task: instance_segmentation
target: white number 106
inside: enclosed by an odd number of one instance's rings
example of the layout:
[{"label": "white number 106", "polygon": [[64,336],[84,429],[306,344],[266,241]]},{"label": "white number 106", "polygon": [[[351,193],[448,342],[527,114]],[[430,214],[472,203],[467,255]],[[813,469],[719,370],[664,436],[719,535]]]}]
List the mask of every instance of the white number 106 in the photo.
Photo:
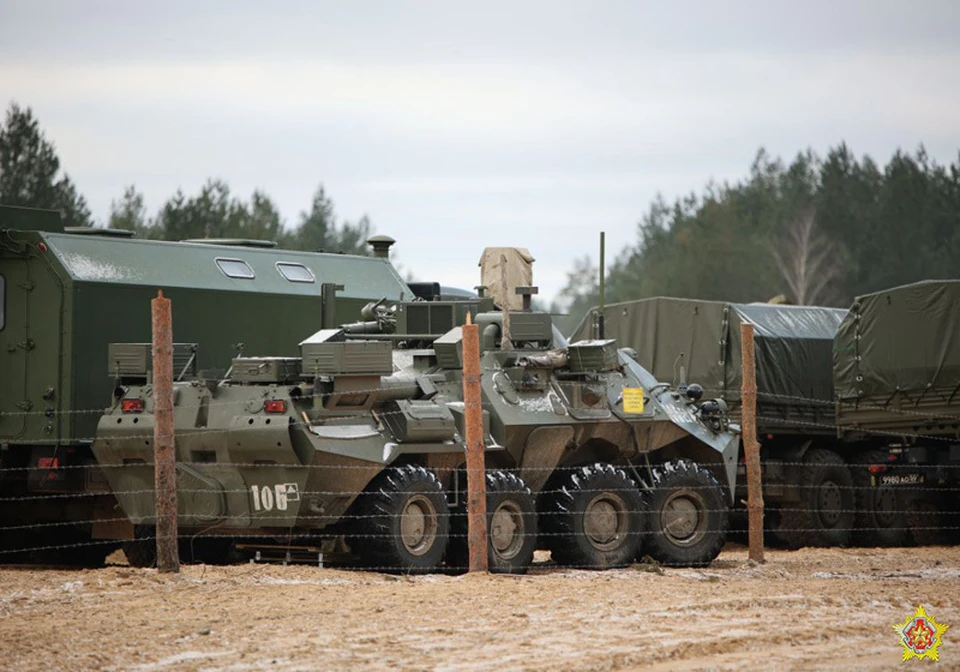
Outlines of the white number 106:
[{"label": "white number 106", "polygon": [[287,511],[290,501],[299,501],[299,489],[297,483],[285,483],[272,486],[266,485],[261,487],[256,485],[251,485],[250,488],[255,511],[271,511],[275,508],[281,511]]}]

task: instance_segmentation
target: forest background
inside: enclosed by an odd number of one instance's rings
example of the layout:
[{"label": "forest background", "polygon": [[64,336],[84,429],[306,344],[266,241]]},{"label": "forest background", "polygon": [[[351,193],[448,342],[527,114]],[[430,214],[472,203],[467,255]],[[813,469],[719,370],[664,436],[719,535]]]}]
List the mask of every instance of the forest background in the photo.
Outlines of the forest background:
[{"label": "forest background", "polygon": [[[848,306],[857,295],[924,279],[956,277],[960,264],[960,158],[946,166],[931,160],[921,144],[914,152],[897,150],[883,165],[840,142],[821,156],[806,148],[787,161],[759,149],[743,178],[735,182],[713,183],[670,202],[659,196],[638,219],[636,239],[619,251],[608,251],[605,298],[608,303],[655,296],[666,296],[746,302],[776,300],[803,305]],[[12,102],[0,130],[0,204],[59,209],[66,225],[130,229],[143,238],[170,240],[207,237],[270,239],[283,248],[366,254],[365,240],[375,229],[367,216],[351,222],[338,220],[333,202],[319,183],[308,205],[288,227],[270,196],[257,189],[246,199],[232,193],[225,181],[211,178],[192,195],[179,189],[154,213],[148,213],[142,194],[131,184],[113,202],[105,219],[94,218],[83,195],[60,164],[53,141],[48,140],[32,111]],[[566,332],[599,300],[599,271],[595,259],[587,255],[578,258],[549,310],[567,316],[561,322]]]}]

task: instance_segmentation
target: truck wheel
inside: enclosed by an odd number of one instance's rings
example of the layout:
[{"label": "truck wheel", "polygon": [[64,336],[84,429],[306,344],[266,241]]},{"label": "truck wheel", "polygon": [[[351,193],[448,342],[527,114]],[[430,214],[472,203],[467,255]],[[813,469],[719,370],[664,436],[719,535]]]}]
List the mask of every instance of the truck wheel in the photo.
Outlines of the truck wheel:
[{"label": "truck wheel", "polygon": [[137,525],[134,529],[134,539],[123,542],[122,549],[130,566],[141,568],[155,567],[157,563],[155,530],[154,526]]},{"label": "truck wheel", "polygon": [[781,508],[781,531],[791,547],[796,548],[803,546],[844,546],[849,544],[854,523],[855,500],[851,472],[838,453],[825,449],[813,449],[807,452],[799,469],[799,502],[785,503]]},{"label": "truck wheel", "polygon": [[[503,573],[520,574],[526,573],[532,561],[537,541],[536,514],[535,502],[530,490],[518,476],[509,472],[494,471],[486,474],[488,545],[488,558],[489,568],[492,573]],[[447,554],[447,564],[450,569],[464,572],[468,568],[469,560],[467,537],[468,529],[465,501],[452,515],[450,529],[450,543]]]},{"label": "truck wheel", "polygon": [[645,493],[649,535],[647,549],[648,554],[662,564],[673,566],[705,566],[717,557],[725,543],[729,517],[729,507],[721,485],[709,470],[688,460],[681,459],[669,462],[653,469],[651,489]]},{"label": "truck wheel", "polygon": [[956,517],[947,514],[930,495],[922,495],[907,504],[906,523],[910,530],[913,540],[919,545],[947,545],[953,543],[955,531],[951,529],[950,518]]},{"label": "truck wheel", "polygon": [[623,470],[604,463],[597,463],[568,471],[548,484],[541,508],[540,519],[546,543],[555,562],[561,565],[592,569],[603,569],[626,566],[634,560],[638,552],[643,530],[642,501],[637,486]]},{"label": "truck wheel", "polygon": [[856,464],[850,467],[856,498],[856,509],[854,523],[854,539],[861,546],[903,546],[909,544],[910,538],[906,515],[906,502],[902,491],[890,486],[874,486],[871,481],[870,464],[887,464],[887,452],[880,450],[864,451],[856,457]]},{"label": "truck wheel", "polygon": [[365,566],[383,571],[406,573],[426,573],[436,569],[443,558],[449,535],[449,508],[441,485],[435,474],[416,464],[386,469],[377,476],[360,496],[358,535],[349,540],[350,545],[357,553]]}]

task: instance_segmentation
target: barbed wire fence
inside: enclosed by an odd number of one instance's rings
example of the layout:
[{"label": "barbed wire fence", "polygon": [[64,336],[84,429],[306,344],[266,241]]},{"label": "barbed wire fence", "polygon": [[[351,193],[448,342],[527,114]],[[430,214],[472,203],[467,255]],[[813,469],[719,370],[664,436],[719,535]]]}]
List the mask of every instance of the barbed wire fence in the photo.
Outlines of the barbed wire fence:
[{"label": "barbed wire fence", "polygon": [[[862,455],[878,447],[924,445],[957,450],[960,445],[960,415],[879,405],[872,409],[917,420],[911,431],[860,427],[832,422],[790,418],[791,426],[809,428],[834,439],[823,444],[842,456],[842,468],[859,477],[899,476],[907,473],[910,478],[884,486],[879,480],[832,484],[841,505],[827,508],[839,523],[830,530],[856,536],[879,529],[902,533],[905,543],[928,543],[932,539],[955,543],[960,541],[960,462],[913,463],[862,461]],[[363,532],[362,522],[383,517],[361,513],[363,501],[377,492],[307,487],[311,480],[335,484],[344,470],[376,470],[379,466],[301,464],[293,451],[278,458],[289,462],[272,464],[232,460],[226,436],[242,438],[246,431],[262,429],[266,422],[278,422],[290,430],[309,429],[313,424],[291,414],[271,416],[243,411],[248,400],[224,401],[213,399],[206,404],[209,411],[235,416],[239,420],[228,428],[197,428],[178,430],[177,439],[198,440],[217,452],[215,463],[181,460],[177,463],[199,471],[238,469],[246,480],[258,474],[280,473],[305,485],[297,489],[297,502],[286,502],[286,510],[256,511],[252,487],[178,488],[180,497],[210,496],[227,503],[227,510],[210,524],[191,524],[179,537],[186,548],[200,540],[315,546],[328,544],[334,535],[355,540],[386,539],[396,532]],[[74,464],[22,464],[33,446],[51,446],[50,440],[37,439],[9,443],[0,459],[0,511],[8,511],[0,528],[0,562],[46,560],[71,562],[73,556],[93,561],[118,547],[122,540],[90,538],[89,528],[95,525],[132,523],[115,501],[127,497],[153,498],[154,488],[55,491],[62,483],[31,483],[31,476],[79,471],[86,475],[74,481],[99,481],[88,474],[108,475],[115,470],[153,470],[149,462]],[[450,511],[437,511],[437,538],[441,544],[459,543],[464,539],[462,503],[455,485],[444,493]],[[820,485],[801,482],[794,484],[798,502],[770,508],[770,514],[822,514],[825,506],[808,504]],[[546,486],[536,494],[538,501],[563,493],[576,467],[553,468],[521,466],[516,473],[551,472]],[[763,402],[816,404],[831,409],[836,401],[759,392],[760,408],[757,420],[771,426],[784,422],[782,416],[765,414]],[[885,524],[868,526],[855,517],[864,512],[859,499],[876,495],[881,489],[889,501],[881,511]],[[537,516],[540,529],[520,533],[535,538],[540,548],[570,534],[550,530],[550,518],[566,513],[542,509]],[[642,460],[621,465],[648,502],[657,487],[647,476]],[[47,420],[76,415],[104,416],[105,408],[5,412],[4,417],[44,415]],[[304,504],[333,497],[349,497],[355,505],[342,514],[328,515],[313,512]],[[400,411],[377,410],[376,415],[344,414],[376,425]],[[345,556],[342,566],[401,572],[404,567],[364,564]],[[83,515],[93,500],[108,501],[112,515]],[[639,537],[639,558],[651,533],[647,527],[625,530],[619,534]],[[144,436],[135,417],[125,415],[118,418],[131,436]],[[802,460],[778,462],[788,470],[805,470],[812,465]],[[867,439],[847,444],[838,437],[845,431],[856,431]],[[775,530],[782,536],[798,535],[810,530],[786,525]],[[97,435],[69,440],[70,445],[92,447]],[[155,535],[138,533],[136,541],[155,541]],[[703,515],[726,514],[726,510],[704,508]],[[63,517],[38,513],[48,506]],[[583,489],[583,493],[601,494],[607,490]],[[438,569],[462,569],[448,562]],[[638,514],[647,517],[656,513],[643,508]],[[54,457],[67,446],[53,446]],[[925,428],[933,425],[939,433],[931,435]],[[403,513],[394,514],[399,529]],[[613,490],[614,494],[625,496],[633,492]],[[708,486],[688,485],[692,492]],[[498,467],[488,467],[488,474],[502,470]],[[106,423],[117,419],[106,415]]]}]

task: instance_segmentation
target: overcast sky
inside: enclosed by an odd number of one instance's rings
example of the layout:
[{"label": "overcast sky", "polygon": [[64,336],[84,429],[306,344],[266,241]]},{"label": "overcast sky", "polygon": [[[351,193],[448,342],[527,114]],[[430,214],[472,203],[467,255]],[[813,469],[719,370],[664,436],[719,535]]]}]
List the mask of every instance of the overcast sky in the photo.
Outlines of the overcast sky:
[{"label": "overcast sky", "polygon": [[898,147],[913,151],[921,142],[941,164],[957,160],[960,140],[960,1],[700,2],[427,1],[423,2],[74,2],[0,0],[0,99],[32,107],[97,219],[105,222],[111,202],[131,183],[145,194],[151,215],[178,187],[195,194],[207,178],[220,177],[245,199],[257,187],[274,197],[289,226],[322,181],[344,219],[369,214],[378,232],[397,238],[396,259],[418,277],[470,288],[477,283],[480,252],[487,245],[525,246],[535,255],[534,279],[547,299],[559,290],[575,257],[597,253],[599,230],[607,231],[608,258],[636,239],[636,225],[658,191],[670,198],[745,174],[759,146],[787,159],[808,146],[820,153],[842,141],[884,163]]}]

